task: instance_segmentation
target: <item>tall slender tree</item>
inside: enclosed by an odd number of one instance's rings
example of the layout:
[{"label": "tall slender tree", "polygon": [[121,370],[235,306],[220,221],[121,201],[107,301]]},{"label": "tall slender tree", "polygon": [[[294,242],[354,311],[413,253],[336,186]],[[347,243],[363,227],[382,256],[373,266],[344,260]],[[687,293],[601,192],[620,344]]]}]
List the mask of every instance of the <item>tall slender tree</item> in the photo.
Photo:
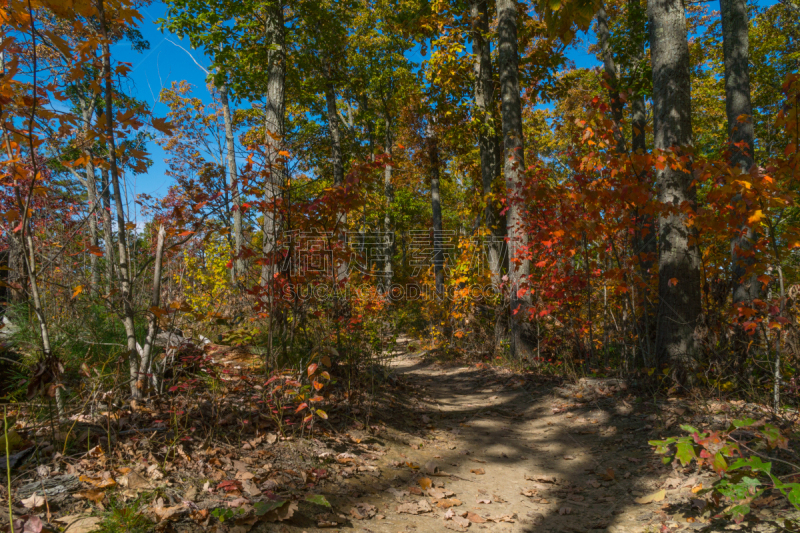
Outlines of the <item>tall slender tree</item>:
[{"label": "tall slender tree", "polygon": [[[748,38],[749,24],[748,8],[746,0],[720,0],[725,74],[726,113],[730,143],[729,152],[730,165],[747,174],[753,164],[754,132],[750,88],[749,61],[749,42]],[[756,237],[754,228],[743,221],[736,236],[732,239],[731,248],[734,305],[744,304],[760,297],[760,283],[757,279],[757,274],[752,272],[747,276],[747,269],[755,263],[752,248]],[[743,199],[739,195],[736,199],[738,204]]]},{"label": "tall slender tree", "polygon": [[115,205],[118,232],[118,265],[121,312],[129,358],[130,381],[131,395],[137,399],[143,393],[137,386],[139,382],[139,360],[135,333],[135,318],[132,300],[132,274],[127,237],[127,223],[119,170],[114,124],[114,108],[113,104],[114,92],[112,80],[111,58],[109,43],[109,25],[103,0],[97,0],[97,7],[102,38],[102,59],[104,86],[104,108],[106,143],[109,156],[109,168],[112,191]]},{"label": "tall slender tree", "polygon": [[427,125],[426,138],[429,168],[433,239],[433,261],[435,281],[435,289],[438,297],[442,298],[444,294],[444,264],[442,210],[440,194],[440,165],[439,148],[433,115],[431,116]]},{"label": "tall slender tree", "polygon": [[605,79],[607,83],[613,122],[613,128],[616,144],[616,150],[618,154],[623,154],[627,151],[626,142],[622,129],[623,111],[623,104],[620,93],[620,82],[616,64],[610,44],[610,31],[605,6],[601,4],[596,15],[596,33],[600,50],[600,58],[603,63]]},{"label": "tall slender tree", "polygon": [[244,261],[240,256],[241,250],[244,243],[242,209],[238,179],[235,144],[233,129],[233,115],[228,97],[229,89],[224,83],[219,89],[219,98],[223,113],[223,120],[225,133],[226,157],[228,169],[228,186],[231,197],[231,208],[234,225],[233,231],[234,251],[236,258],[234,262],[233,277],[237,279],[244,274],[245,268]]},{"label": "tall slender tree", "polygon": [[700,352],[694,334],[701,313],[700,256],[696,240],[696,231],[690,224],[690,214],[696,210],[696,190],[692,182],[691,165],[692,143],[690,63],[686,19],[682,0],[652,0],[648,4],[653,84],[654,148],[674,160],[662,165],[657,171],[658,199],[663,211],[659,218],[659,302],[656,339],[656,353],[660,361],[670,363],[677,382],[690,383],[694,380],[694,369]]},{"label": "tall slender tree", "polygon": [[491,240],[487,250],[493,285],[500,287],[503,261],[501,254],[505,248],[497,241],[505,235],[505,222],[500,215],[492,198],[493,184],[500,174],[501,155],[495,113],[495,83],[493,73],[489,34],[489,13],[487,0],[471,0],[470,7],[472,48],[474,56],[473,68],[474,76],[474,87],[473,94],[476,118],[478,125],[478,141],[480,153],[481,181],[483,197],[485,202],[484,217],[484,224],[489,233]]},{"label": "tall slender tree", "polygon": [[[286,168],[280,156],[286,132],[285,123],[286,106],[285,95],[286,73],[286,32],[282,2],[272,2],[266,6],[265,30],[269,43],[267,87],[265,113],[265,140],[269,169],[269,174],[265,190],[265,199],[267,207],[263,214],[263,240],[262,251],[265,257],[270,257],[275,247],[279,221],[276,215],[276,210],[269,207],[277,198],[286,180]],[[274,266],[265,262],[261,274],[261,283],[266,284],[274,272]]]},{"label": "tall slender tree", "polygon": [[521,105],[519,82],[519,60],[517,24],[518,14],[516,0],[497,0],[497,13],[502,125],[504,150],[504,174],[507,193],[507,225],[509,264],[510,344],[512,356],[521,359],[531,357],[532,346],[523,332],[531,301],[527,279],[530,269],[528,257],[528,239],[524,224],[524,194],[525,168]]}]

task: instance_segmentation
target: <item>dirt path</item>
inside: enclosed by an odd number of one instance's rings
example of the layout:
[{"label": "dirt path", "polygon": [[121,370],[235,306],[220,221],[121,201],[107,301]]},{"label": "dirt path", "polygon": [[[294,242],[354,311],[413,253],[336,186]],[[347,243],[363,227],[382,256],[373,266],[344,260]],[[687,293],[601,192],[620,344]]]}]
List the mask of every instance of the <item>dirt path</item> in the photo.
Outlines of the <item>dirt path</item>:
[{"label": "dirt path", "polygon": [[[700,475],[692,468],[680,469],[662,465],[646,440],[678,431],[676,427],[664,431],[663,424],[670,425],[670,408],[662,408],[659,415],[639,410],[627,391],[565,390],[546,383],[527,381],[511,373],[462,365],[442,365],[413,354],[403,353],[392,362],[399,386],[385,392],[383,405],[377,409],[368,429],[355,420],[348,436],[361,453],[346,452],[335,455],[340,470],[328,492],[335,511],[327,516],[328,528],[317,528],[319,515],[301,505],[298,515],[286,523],[264,525],[260,531],[302,532],[339,530],[381,533],[478,530],[517,532],[643,532],[718,529],[691,506],[693,486],[712,484],[708,474]],[[637,505],[634,499],[665,489],[664,497],[658,502]],[[781,512],[764,508],[755,513],[767,521]],[[763,521],[755,529],[769,529]]]}]

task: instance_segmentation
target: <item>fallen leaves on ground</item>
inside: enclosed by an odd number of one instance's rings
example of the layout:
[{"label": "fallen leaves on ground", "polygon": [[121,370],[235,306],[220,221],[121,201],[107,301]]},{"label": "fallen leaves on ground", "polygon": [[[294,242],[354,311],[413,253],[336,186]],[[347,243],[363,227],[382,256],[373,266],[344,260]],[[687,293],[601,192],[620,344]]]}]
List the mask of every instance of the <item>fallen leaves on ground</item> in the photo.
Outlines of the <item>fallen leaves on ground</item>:
[{"label": "fallen leaves on ground", "polygon": [[658,491],[635,499],[635,502],[639,504],[647,504],[655,502],[659,502],[665,499],[666,495],[666,491],[662,489]]},{"label": "fallen leaves on ground", "polygon": [[102,521],[100,517],[89,516],[81,514],[77,514],[75,515],[69,515],[54,519],[54,521],[65,524],[66,528],[63,533],[90,533],[99,529]]},{"label": "fallen leaves on ground", "polygon": [[405,514],[414,514],[414,515],[422,513],[431,512],[432,509],[428,501],[423,499],[415,503],[412,502],[399,505],[396,509],[398,513]]},{"label": "fallen leaves on ground", "polygon": [[135,471],[131,471],[120,479],[119,484],[123,487],[136,491],[145,490],[151,490],[155,488],[151,482]]},{"label": "fallen leaves on ground", "polygon": [[359,503],[349,510],[350,516],[357,520],[366,520],[374,517],[377,511],[376,507],[370,504],[366,503]]},{"label": "fallen leaves on ground", "polygon": [[73,497],[77,499],[85,499],[98,503],[102,502],[105,497],[105,491],[98,489],[90,489],[88,490],[80,491],[73,494]]},{"label": "fallen leaves on ground", "polygon": [[188,514],[189,510],[184,504],[165,507],[164,504],[163,498],[158,498],[156,502],[151,509],[153,513],[158,519],[158,521],[163,521],[176,518],[183,514]]},{"label": "fallen leaves on ground", "polygon": [[456,498],[449,498],[436,500],[435,501],[436,506],[440,508],[447,508],[456,507],[462,505],[462,502]]},{"label": "fallen leaves on ground", "polygon": [[276,500],[268,502],[255,502],[253,505],[257,516],[261,517],[262,521],[270,522],[283,521],[292,517],[298,508],[298,504],[293,501],[286,501]]},{"label": "fallen leaves on ground", "polygon": [[35,493],[28,498],[20,500],[23,506],[29,509],[34,509],[43,506],[45,503],[45,498],[37,493]]},{"label": "fallen leaves on ground", "polygon": [[525,480],[534,481],[542,483],[547,483],[554,484],[558,482],[555,476],[544,475],[540,474],[535,474],[531,475],[529,474],[525,474],[524,477]]}]

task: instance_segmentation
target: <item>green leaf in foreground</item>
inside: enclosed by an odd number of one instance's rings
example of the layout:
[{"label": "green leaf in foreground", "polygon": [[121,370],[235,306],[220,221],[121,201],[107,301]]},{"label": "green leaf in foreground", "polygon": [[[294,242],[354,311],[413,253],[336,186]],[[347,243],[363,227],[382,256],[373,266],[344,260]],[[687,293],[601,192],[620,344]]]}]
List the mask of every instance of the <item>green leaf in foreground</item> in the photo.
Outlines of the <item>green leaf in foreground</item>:
[{"label": "green leaf in foreground", "polygon": [[287,500],[274,500],[276,501],[262,502],[260,501],[253,504],[254,509],[257,516],[262,516],[276,509],[278,509],[284,505],[289,501]]},{"label": "green leaf in foreground", "polygon": [[323,495],[310,495],[305,498],[306,501],[319,505],[331,508],[331,505]]}]

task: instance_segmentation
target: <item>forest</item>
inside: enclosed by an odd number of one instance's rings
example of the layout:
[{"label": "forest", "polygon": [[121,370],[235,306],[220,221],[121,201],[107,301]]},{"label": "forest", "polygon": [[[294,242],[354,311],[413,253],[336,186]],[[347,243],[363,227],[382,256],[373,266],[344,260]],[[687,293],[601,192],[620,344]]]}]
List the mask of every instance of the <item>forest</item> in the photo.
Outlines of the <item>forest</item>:
[{"label": "forest", "polygon": [[[15,533],[117,531],[492,531],[662,532],[697,530],[800,531],[800,206],[798,202],[800,151],[800,3],[789,0],[8,0],[0,8],[0,405],[3,409],[0,531]],[[152,41],[171,50],[167,66]],[[172,74],[195,68],[195,82]]]}]

